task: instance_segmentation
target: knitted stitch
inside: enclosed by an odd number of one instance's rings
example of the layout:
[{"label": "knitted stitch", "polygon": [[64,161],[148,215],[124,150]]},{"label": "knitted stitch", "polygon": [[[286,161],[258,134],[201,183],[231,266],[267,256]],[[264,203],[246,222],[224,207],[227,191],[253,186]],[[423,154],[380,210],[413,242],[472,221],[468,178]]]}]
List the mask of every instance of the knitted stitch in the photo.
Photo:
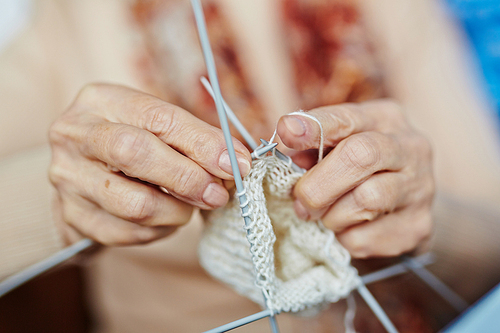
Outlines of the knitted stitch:
[{"label": "knitted stitch", "polygon": [[229,285],[239,293],[263,306],[263,293],[267,299],[267,306],[273,313],[320,309],[326,302],[335,302],[345,297],[358,285],[360,280],[355,268],[350,265],[350,255],[335,238],[333,232],[323,227],[320,221],[312,222],[299,219],[294,212],[293,205],[292,188],[301,176],[288,165],[274,156],[268,156],[254,161],[250,173],[243,181],[249,203],[251,223],[245,228],[237,196],[225,207],[209,213],[207,217],[207,225],[199,245],[199,256],[201,265],[214,277]]}]

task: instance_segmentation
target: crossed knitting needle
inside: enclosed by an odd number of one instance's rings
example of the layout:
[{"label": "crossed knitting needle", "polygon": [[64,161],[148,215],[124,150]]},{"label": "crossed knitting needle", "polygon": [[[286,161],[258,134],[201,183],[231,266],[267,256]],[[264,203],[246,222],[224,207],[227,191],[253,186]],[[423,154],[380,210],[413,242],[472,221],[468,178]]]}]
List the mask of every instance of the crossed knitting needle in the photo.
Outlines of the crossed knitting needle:
[{"label": "crossed knitting needle", "polygon": [[[219,118],[226,142],[229,153],[238,195],[242,209],[242,215],[245,220],[245,225],[249,225],[250,221],[246,210],[248,202],[244,196],[245,191],[237,163],[234,149],[232,145],[231,136],[227,120],[228,117],[243,137],[249,146],[254,150],[254,154],[260,155],[260,151],[252,137],[227,104],[222,97],[219,84],[214,60],[208,37],[202,8],[200,0],[191,0],[194,12],[203,53],[211,86],[206,78],[202,77],[201,81],[204,86],[215,102]],[[381,307],[366,287],[364,283],[360,283],[357,290],[388,332],[397,332],[395,327]],[[425,276],[430,283],[429,276],[434,276],[431,274],[422,274],[423,266],[412,262],[406,259],[407,265],[420,277]],[[286,161],[291,164],[293,169],[303,174],[305,170],[297,166],[289,157],[274,149],[275,153],[278,158]],[[268,151],[273,149],[272,145],[261,138],[262,148]],[[271,325],[273,332],[277,332],[277,326],[273,320],[274,316],[270,311]],[[229,327],[214,329],[213,332],[224,332]],[[267,312],[264,310],[261,315]],[[462,299],[457,295],[459,300]]]},{"label": "crossed knitting needle", "polygon": [[[261,138],[262,145],[258,146],[246,129],[237,118],[222,97],[218,80],[214,61],[208,38],[202,7],[199,0],[191,0],[194,12],[204,56],[211,85],[206,78],[202,78],[203,84],[215,102],[221,125],[228,150],[240,204],[242,205],[242,215],[247,225],[250,221],[248,215],[248,203],[237,162],[226,115],[243,137],[249,146],[253,149],[252,158],[257,158],[272,150],[278,158],[290,164],[295,171],[302,173],[306,171],[292,162],[290,157],[282,153],[276,148],[277,144],[267,142]],[[413,272],[440,295],[460,313],[469,306],[462,298],[426,269],[425,265],[432,263],[435,259],[429,254],[415,258],[405,257],[403,262],[361,277],[362,284],[358,287],[358,291],[384,326],[388,332],[397,332],[393,324],[365,286],[365,284],[377,281],[409,271]],[[0,297],[41,274],[62,263],[95,244],[91,239],[83,239],[76,243],[0,282]],[[271,328],[273,332],[279,332],[273,312],[268,309],[214,329],[207,332],[224,332],[266,317],[270,317]]]}]

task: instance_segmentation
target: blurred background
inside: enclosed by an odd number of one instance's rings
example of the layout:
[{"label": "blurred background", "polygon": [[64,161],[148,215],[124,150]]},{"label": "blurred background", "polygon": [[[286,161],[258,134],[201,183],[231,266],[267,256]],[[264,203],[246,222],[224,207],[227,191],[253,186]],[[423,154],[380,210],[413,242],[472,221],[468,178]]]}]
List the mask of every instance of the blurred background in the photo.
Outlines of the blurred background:
[{"label": "blurred background", "polygon": [[[412,124],[431,139],[435,153],[438,189],[434,211],[436,223],[431,249],[437,257],[429,269],[472,305],[500,281],[500,141],[500,2],[496,0],[410,0],[254,1],[209,1],[212,24],[237,36],[214,38],[215,47],[233,45],[233,38],[249,41],[234,46],[249,71],[236,72],[240,65],[221,60],[222,84],[232,105],[240,105],[244,113],[265,110],[290,110],[298,105],[309,106],[390,96],[402,103]],[[180,0],[146,0],[140,1],[0,0],[0,259],[0,280],[64,248],[51,214],[52,190],[45,175],[50,158],[46,135],[51,122],[61,114],[84,84],[95,81],[113,82],[135,87],[193,109],[208,103],[169,61],[191,51],[188,41],[174,51],[167,44],[173,37],[164,31],[180,31],[189,21],[189,2]],[[259,311],[255,305],[209,279],[196,261],[196,246],[202,227],[199,221],[169,240],[142,247],[103,249],[87,253],[43,275],[0,298],[0,332],[197,332]],[[441,330],[460,314],[411,273],[372,284],[369,288],[401,332],[435,332]],[[267,34],[279,21],[286,32],[295,31],[297,22],[307,17],[318,30],[338,19],[339,45],[345,45],[334,59],[336,70],[324,81],[318,81],[294,55],[304,52],[319,54],[317,49],[303,51],[292,33]],[[344,302],[338,302],[316,320],[280,315],[282,331],[343,331]],[[355,325],[359,332],[384,332],[382,327],[358,295]],[[398,258],[354,261],[362,275],[398,262]],[[330,7],[332,16],[306,16],[309,10]],[[237,332],[267,330],[267,323],[255,323]],[[317,32],[304,28],[297,33],[306,37]],[[287,49],[292,55],[286,61],[281,58]],[[265,71],[255,71],[258,62]],[[180,318],[193,318],[182,324]]]}]

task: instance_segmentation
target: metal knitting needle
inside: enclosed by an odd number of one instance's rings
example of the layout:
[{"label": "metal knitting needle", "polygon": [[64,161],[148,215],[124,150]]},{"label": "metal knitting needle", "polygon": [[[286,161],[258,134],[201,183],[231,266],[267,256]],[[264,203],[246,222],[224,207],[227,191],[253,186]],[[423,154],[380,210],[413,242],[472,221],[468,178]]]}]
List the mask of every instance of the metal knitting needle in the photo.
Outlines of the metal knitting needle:
[{"label": "metal knitting needle", "polygon": [[[428,285],[444,298],[458,311],[462,311],[468,307],[468,303],[464,300],[430,272],[419,262],[414,259],[407,257],[403,264],[394,265],[394,268],[388,268],[387,273],[391,274],[395,272],[402,273],[407,271],[406,267],[410,269]],[[257,146],[249,132],[239,120],[226,102],[222,99],[224,108],[229,119],[251,148],[255,150]],[[275,149],[276,156],[281,160],[291,164],[292,168],[296,171],[304,174],[307,171],[291,161],[290,157],[286,155],[277,149]],[[203,76],[200,80],[205,88],[212,98],[214,98],[213,90],[210,84],[206,78]],[[261,143],[266,147],[263,148],[270,147],[269,142],[263,139],[260,139]],[[258,155],[261,155],[265,152],[259,152]]]},{"label": "metal knitting needle", "polygon": [[[226,102],[222,98],[223,105],[226,113],[228,117],[231,122],[242,136],[248,145],[254,150],[257,148],[257,145],[253,138],[248,131],[244,126],[239,120],[235,114]],[[277,149],[275,151],[277,157],[281,160],[291,164],[292,168],[297,172],[304,173],[307,171],[300,167],[291,161],[290,157],[284,154]],[[204,87],[212,98],[215,100],[214,92],[209,82],[205,77],[201,77],[200,81],[201,81]],[[263,139],[260,139],[261,143],[266,146],[270,143]]]},{"label": "metal knitting needle", "polygon": [[[291,166],[294,171],[304,174],[307,170],[303,169],[293,162],[291,158],[283,153],[277,149],[275,149],[275,153],[278,159],[279,159],[287,163],[290,163]],[[265,145],[269,145],[269,142],[263,139],[260,139],[261,142]]]},{"label": "metal knitting needle", "polygon": [[[233,125],[242,136],[253,151],[259,146],[257,144],[249,132],[239,120],[229,106],[221,96],[223,105],[227,116]],[[215,102],[215,97],[214,92],[210,84],[206,78],[203,75],[200,80],[204,87]]]},{"label": "metal knitting needle", "polygon": [[[409,271],[409,268],[405,264],[401,262],[377,271],[361,276],[362,282],[366,285],[405,273]],[[431,253],[427,253],[412,259],[420,265],[425,266],[431,264],[435,262],[435,256]]]},{"label": "metal knitting needle", "polygon": [[274,143],[266,145],[264,147],[258,148],[254,150],[251,154],[252,159],[254,159],[258,158],[262,155],[263,155],[272,150],[279,144],[277,143]]},{"label": "metal knitting needle", "polygon": [[[391,333],[398,332],[384,311],[369,291],[363,283],[358,288],[359,293],[373,312],[377,317],[387,331]],[[298,166],[292,161],[290,157],[284,154],[277,149],[275,149],[275,153],[278,158],[290,164],[294,171],[302,173],[302,174],[306,172],[306,170]],[[248,133],[245,127],[239,121],[235,115],[225,102],[225,113],[233,115],[229,118],[234,120],[233,125],[242,133]],[[214,99],[215,101],[215,96],[214,91],[210,88],[210,84],[202,78],[202,82],[205,88]],[[265,148],[266,147],[270,146],[269,142],[263,139],[260,139]]]},{"label": "metal knitting needle", "polygon": [[358,292],[363,298],[364,300],[373,312],[384,327],[389,333],[397,333],[397,330],[384,311],[373,296],[362,282],[357,288]]},{"label": "metal knitting needle", "polygon": [[[207,69],[208,75],[210,79],[214,93],[216,107],[221,126],[229,155],[235,183],[242,211],[242,216],[244,217],[245,225],[249,225],[251,222],[249,215],[248,199],[246,197],[245,191],[236,157],[231,135],[226,115],[222,101],[222,96],[217,75],[215,63],[209,40],[203,11],[200,0],[191,0],[201,45]],[[274,314],[270,318],[271,329],[273,333],[278,333],[276,320]]]},{"label": "metal knitting needle", "polygon": [[469,304],[461,297],[451,289],[439,279],[424,267],[421,263],[414,259],[410,257],[403,257],[403,264],[409,269],[430,287],[451,305],[454,309],[460,313],[468,308]]},{"label": "metal knitting needle", "polygon": [[[362,276],[360,277],[365,285],[379,281],[401,274],[408,272],[408,270],[403,263],[399,263]],[[205,332],[203,333],[219,333],[226,332],[245,325],[264,318],[270,316],[270,310],[266,310],[259,312],[232,322],[218,327]],[[426,265],[434,263],[435,257],[431,253],[427,253],[412,259],[421,265]]]},{"label": "metal knitting needle", "polygon": [[268,310],[264,310],[264,311],[259,312],[232,322],[221,326],[210,330],[203,333],[219,333],[226,332],[253,322],[270,316],[272,311]]},{"label": "metal knitting needle", "polygon": [[83,239],[72,245],[39,262],[28,267],[20,272],[9,277],[1,282],[0,283],[0,297],[1,297],[9,292],[25,283],[39,275],[60,264],[93,245],[93,241],[89,239]]}]

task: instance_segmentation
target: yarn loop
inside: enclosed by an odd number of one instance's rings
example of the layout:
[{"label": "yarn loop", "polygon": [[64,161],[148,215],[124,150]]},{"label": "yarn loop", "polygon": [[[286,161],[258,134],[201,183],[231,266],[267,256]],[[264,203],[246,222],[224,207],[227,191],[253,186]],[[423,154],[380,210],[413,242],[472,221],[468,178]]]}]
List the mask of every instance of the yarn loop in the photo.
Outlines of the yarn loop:
[{"label": "yarn loop", "polygon": [[264,294],[267,300],[267,306],[273,313],[320,309],[325,303],[334,302],[346,297],[359,285],[360,279],[355,268],[351,266],[349,253],[337,240],[332,231],[322,226],[320,221],[312,222],[299,219],[296,215],[293,208],[292,188],[302,175],[292,169],[289,164],[272,155],[254,160],[251,171],[243,180],[248,200],[243,206],[248,205],[251,222],[245,228],[241,214],[239,198],[244,193],[238,193],[228,205],[208,214],[206,227],[199,245],[199,256],[201,265],[214,277],[232,287],[239,293],[264,306]]}]

